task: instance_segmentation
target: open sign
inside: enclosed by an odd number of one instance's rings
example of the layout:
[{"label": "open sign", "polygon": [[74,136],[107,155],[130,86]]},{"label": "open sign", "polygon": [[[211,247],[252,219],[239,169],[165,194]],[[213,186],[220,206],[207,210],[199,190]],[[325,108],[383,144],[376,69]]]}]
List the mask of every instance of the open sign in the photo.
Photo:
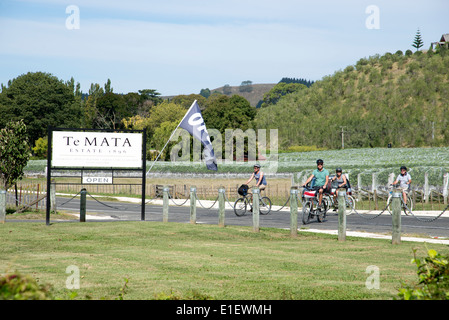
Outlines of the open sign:
[{"label": "open sign", "polygon": [[112,184],[112,177],[83,177],[82,183],[85,184]]}]

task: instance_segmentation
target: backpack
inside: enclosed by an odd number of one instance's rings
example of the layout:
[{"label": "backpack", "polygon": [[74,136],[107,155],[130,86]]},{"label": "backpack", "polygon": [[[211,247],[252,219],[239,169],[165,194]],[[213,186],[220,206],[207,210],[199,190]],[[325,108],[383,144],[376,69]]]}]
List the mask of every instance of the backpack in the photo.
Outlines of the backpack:
[{"label": "backpack", "polygon": [[244,184],[242,185],[238,188],[238,194],[242,196],[246,196],[248,192],[248,187],[249,189],[248,185]]}]

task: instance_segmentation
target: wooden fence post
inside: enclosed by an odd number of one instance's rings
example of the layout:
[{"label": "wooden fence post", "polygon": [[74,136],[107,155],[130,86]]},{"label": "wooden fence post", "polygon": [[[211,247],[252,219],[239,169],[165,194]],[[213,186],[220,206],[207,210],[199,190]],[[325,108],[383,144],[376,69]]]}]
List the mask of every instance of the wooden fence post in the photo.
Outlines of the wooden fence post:
[{"label": "wooden fence post", "polygon": [[163,222],[168,222],[169,206],[169,188],[168,186],[164,186],[163,189]]},{"label": "wooden fence post", "polygon": [[449,173],[446,172],[443,177],[443,192],[442,190],[443,196],[443,201],[446,206],[448,203],[448,187],[449,177]]},{"label": "wooden fence post", "polygon": [[218,225],[221,227],[225,227],[225,189],[224,187],[220,187],[218,190],[218,196],[219,210],[218,208],[219,214],[219,220]]},{"label": "wooden fence post", "polygon": [[425,203],[428,203],[429,201],[429,187],[428,176],[428,172],[425,172],[424,179],[425,179],[424,184],[424,197]]},{"label": "wooden fence post", "polygon": [[0,223],[4,224],[5,223],[6,215],[6,199],[7,197],[6,190],[0,190]]},{"label": "wooden fence post", "polygon": [[297,204],[298,196],[298,190],[295,186],[290,189],[290,218],[291,216],[290,226],[291,236],[293,237],[297,237],[298,231],[298,202]]},{"label": "wooden fence post", "polygon": [[391,207],[392,209],[392,244],[400,244],[401,242],[401,202],[402,192],[399,191],[401,190],[393,190]]},{"label": "wooden fence post", "polygon": [[374,205],[375,210],[378,210],[377,192],[377,173],[373,173],[372,176],[372,188]]},{"label": "wooden fence post", "polygon": [[259,204],[260,200],[260,191],[258,187],[254,187],[252,190],[253,196],[253,200],[252,198],[253,204],[253,208],[252,206],[253,212],[253,230],[254,232],[258,232],[260,231],[259,220],[260,214],[259,210],[260,210]]},{"label": "wooden fence post", "polygon": [[345,241],[346,239],[346,190],[344,189],[338,189],[337,193],[338,199],[338,241]]},{"label": "wooden fence post", "polygon": [[37,184],[37,188],[36,203],[36,211],[38,210],[39,200],[40,184]]},{"label": "wooden fence post", "polygon": [[360,172],[357,176],[357,184],[358,196],[357,194],[358,198],[358,201],[362,201],[362,183],[361,176]]},{"label": "wooden fence post", "polygon": [[196,186],[191,186],[190,189],[190,223],[192,224],[196,224]]}]

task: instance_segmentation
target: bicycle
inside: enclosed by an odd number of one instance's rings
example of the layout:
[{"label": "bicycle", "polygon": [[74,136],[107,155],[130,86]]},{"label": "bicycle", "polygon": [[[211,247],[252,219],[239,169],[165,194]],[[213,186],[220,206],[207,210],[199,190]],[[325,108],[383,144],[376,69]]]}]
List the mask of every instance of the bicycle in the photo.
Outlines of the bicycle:
[{"label": "bicycle", "polygon": [[[247,211],[247,207],[251,213],[253,208],[252,205],[253,200],[252,193],[245,192],[245,191],[241,193],[239,189],[239,194],[243,196],[237,199],[234,204],[234,213],[238,216],[244,216],[248,210]],[[262,215],[267,215],[271,211],[272,203],[268,197],[264,196],[262,198],[259,194],[259,213]]]},{"label": "bicycle", "polygon": [[[405,214],[408,215],[409,215],[409,211],[412,211],[413,209],[413,201],[409,194],[406,195],[407,199],[406,207],[405,205],[404,205],[402,197],[402,191],[401,194],[401,207]],[[387,199],[387,209],[390,214],[391,214],[391,210],[390,205],[393,192],[393,185],[390,185],[389,188],[389,195]]]},{"label": "bicycle", "polygon": [[[329,208],[329,203],[327,197],[323,196],[322,201],[322,208],[320,209],[317,208],[318,202],[319,201],[317,196],[318,192],[317,190],[312,190],[309,188],[304,188],[302,194],[302,200],[303,204],[302,211],[302,220],[303,224],[308,224],[310,220],[316,217],[318,222],[322,222],[326,219],[326,214]],[[315,209],[314,207],[315,204]]]},{"label": "bicycle", "polygon": [[[355,212],[355,199],[350,195],[346,193],[345,196],[345,200],[346,208],[345,212],[347,216]],[[335,191],[331,191],[331,192],[332,193],[323,195],[328,199],[329,205],[329,207],[333,207],[334,209],[338,209],[338,197],[337,197],[334,202],[334,198],[333,195],[335,194],[336,190]]]}]

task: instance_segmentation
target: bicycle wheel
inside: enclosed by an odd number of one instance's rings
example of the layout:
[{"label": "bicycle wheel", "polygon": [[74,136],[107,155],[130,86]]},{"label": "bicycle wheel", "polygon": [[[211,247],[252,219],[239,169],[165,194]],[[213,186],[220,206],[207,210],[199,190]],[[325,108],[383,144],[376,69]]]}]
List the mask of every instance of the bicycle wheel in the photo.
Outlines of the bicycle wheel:
[{"label": "bicycle wheel", "polygon": [[414,204],[412,199],[408,194],[407,197],[407,205],[410,211],[414,210],[413,209],[413,206]]},{"label": "bicycle wheel", "polygon": [[328,197],[323,197],[322,201],[322,205],[325,213],[327,213],[327,212],[330,208],[330,201]]},{"label": "bicycle wheel", "polygon": [[236,200],[234,204],[234,212],[236,215],[237,216],[242,216],[246,214],[247,208],[247,202],[245,198],[240,198]]},{"label": "bicycle wheel", "polygon": [[355,200],[351,195],[347,195],[346,198],[346,215],[348,215],[352,214],[355,210]]},{"label": "bicycle wheel", "polygon": [[259,211],[261,215],[265,215],[269,213],[271,210],[271,205],[272,207],[271,200],[267,197],[262,197],[259,201]]},{"label": "bicycle wheel", "polygon": [[322,209],[319,211],[317,211],[317,221],[321,223],[322,222],[325,220],[328,207],[328,203],[324,198],[322,204]]},{"label": "bicycle wheel", "polygon": [[[402,203],[402,198],[401,199],[401,207],[405,213],[407,215],[408,215],[410,210],[411,212],[413,208],[413,202],[412,198],[408,195],[407,196],[407,206],[408,210],[406,209]],[[387,207],[388,212],[391,214],[390,203],[392,195],[390,195],[387,200],[387,203],[389,203]],[[400,196],[402,197],[402,195]]]},{"label": "bicycle wheel", "polygon": [[403,204],[402,206],[405,214],[407,215],[411,214],[410,213],[413,209],[413,202],[412,198],[408,195],[407,196],[407,204],[406,202],[407,209]]},{"label": "bicycle wheel", "polygon": [[311,217],[311,211],[313,207],[313,203],[311,201],[307,201],[303,204],[302,213],[302,220],[303,224],[307,224],[309,221]]}]

